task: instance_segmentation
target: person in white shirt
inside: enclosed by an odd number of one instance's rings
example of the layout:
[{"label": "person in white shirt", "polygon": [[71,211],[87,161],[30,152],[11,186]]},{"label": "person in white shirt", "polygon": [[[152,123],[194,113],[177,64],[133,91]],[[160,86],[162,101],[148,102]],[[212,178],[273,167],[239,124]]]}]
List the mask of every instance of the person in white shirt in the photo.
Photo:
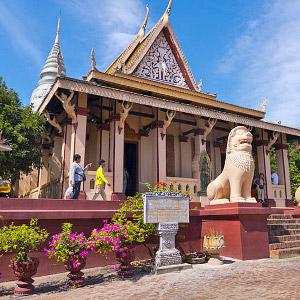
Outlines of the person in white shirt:
[{"label": "person in white shirt", "polygon": [[278,185],[279,183],[278,176],[275,172],[275,170],[272,170],[271,173],[271,177],[272,185]]}]

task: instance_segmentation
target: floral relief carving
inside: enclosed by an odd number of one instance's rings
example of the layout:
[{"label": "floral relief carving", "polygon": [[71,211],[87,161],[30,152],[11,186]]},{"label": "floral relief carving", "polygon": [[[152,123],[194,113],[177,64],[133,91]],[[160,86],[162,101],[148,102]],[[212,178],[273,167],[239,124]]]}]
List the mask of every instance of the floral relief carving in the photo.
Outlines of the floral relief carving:
[{"label": "floral relief carving", "polygon": [[141,62],[136,71],[133,75],[153,80],[159,81],[188,89],[188,86],[171,49],[163,33],[161,32]]}]

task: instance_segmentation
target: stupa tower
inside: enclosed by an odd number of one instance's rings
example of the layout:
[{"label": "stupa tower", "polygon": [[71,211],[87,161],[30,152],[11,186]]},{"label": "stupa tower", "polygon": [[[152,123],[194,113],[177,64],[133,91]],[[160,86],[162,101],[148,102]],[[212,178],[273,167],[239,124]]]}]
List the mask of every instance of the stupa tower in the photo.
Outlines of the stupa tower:
[{"label": "stupa tower", "polygon": [[66,70],[64,66],[62,53],[60,47],[59,43],[60,27],[60,19],[59,17],[56,36],[54,44],[52,48],[40,75],[40,79],[38,83],[38,87],[33,91],[30,102],[34,106],[34,110],[36,111],[49,91],[57,76],[58,72],[58,53],[60,53],[61,60],[63,68],[62,75],[66,75]]}]

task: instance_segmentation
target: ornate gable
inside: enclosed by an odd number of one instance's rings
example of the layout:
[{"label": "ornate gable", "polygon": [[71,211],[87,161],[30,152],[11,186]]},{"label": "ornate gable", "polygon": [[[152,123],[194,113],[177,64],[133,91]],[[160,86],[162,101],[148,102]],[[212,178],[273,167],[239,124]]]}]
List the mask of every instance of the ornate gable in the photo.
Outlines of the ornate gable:
[{"label": "ornate gable", "polygon": [[173,85],[184,88],[189,88],[174,55],[170,46],[162,30],[152,45],[132,75]]}]

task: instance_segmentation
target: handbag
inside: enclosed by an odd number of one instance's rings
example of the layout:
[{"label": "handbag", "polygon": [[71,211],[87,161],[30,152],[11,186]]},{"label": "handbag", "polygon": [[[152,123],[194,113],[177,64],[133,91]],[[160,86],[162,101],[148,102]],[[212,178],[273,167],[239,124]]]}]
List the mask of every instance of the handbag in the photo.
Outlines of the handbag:
[{"label": "handbag", "polygon": [[82,180],[83,182],[86,181],[86,176],[84,172],[83,175],[76,172],[74,173],[82,177]]},{"label": "handbag", "polygon": [[264,189],[264,185],[259,185],[260,190],[261,189]]}]

